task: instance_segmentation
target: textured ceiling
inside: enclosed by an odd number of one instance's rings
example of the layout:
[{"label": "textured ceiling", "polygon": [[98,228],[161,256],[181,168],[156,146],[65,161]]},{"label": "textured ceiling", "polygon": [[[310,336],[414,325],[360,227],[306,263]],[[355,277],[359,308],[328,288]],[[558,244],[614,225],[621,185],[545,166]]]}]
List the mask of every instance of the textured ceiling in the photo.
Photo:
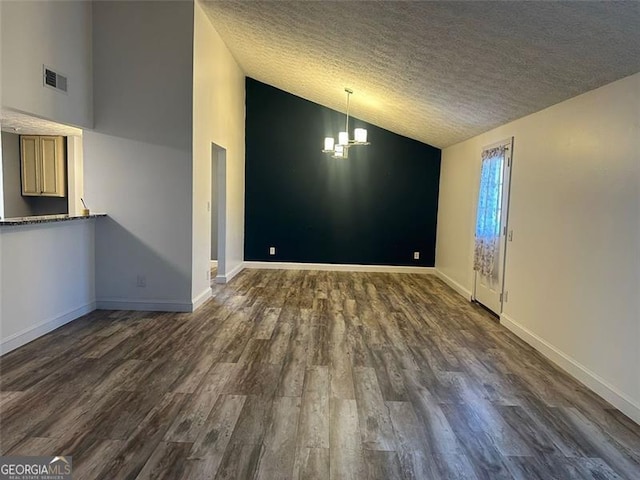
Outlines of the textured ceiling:
[{"label": "textured ceiling", "polygon": [[440,147],[445,147],[615,80],[640,71],[640,2],[355,2],[259,1],[237,2],[204,0],[203,5],[214,26],[248,76],[325,106],[342,111],[345,106],[344,87],[352,87],[351,113],[356,117],[392,131]]},{"label": "textured ceiling", "polygon": [[23,135],[45,135],[82,136],[82,130],[77,128],[64,125],[21,113],[7,108],[0,109],[0,122],[2,131]]}]

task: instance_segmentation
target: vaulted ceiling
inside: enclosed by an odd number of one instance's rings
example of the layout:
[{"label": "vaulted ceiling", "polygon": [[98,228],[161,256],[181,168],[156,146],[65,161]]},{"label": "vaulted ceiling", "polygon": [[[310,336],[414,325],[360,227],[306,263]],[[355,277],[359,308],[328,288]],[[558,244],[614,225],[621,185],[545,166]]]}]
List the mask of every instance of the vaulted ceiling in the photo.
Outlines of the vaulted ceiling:
[{"label": "vaulted ceiling", "polygon": [[344,87],[352,87],[351,112],[353,116],[400,134],[440,147],[445,147],[587,91],[640,71],[640,2],[521,2],[447,1],[412,2],[218,1],[204,0],[203,5],[214,26],[248,76],[314,102],[343,112],[345,107]]}]

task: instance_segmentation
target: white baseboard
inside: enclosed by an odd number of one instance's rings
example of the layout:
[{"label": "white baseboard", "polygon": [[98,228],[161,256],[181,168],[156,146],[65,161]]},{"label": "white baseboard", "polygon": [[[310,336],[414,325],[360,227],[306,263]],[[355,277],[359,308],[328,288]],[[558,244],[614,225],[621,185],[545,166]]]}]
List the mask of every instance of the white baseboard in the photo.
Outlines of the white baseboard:
[{"label": "white baseboard", "polygon": [[218,260],[211,260],[210,263],[211,268],[217,268],[218,264]]},{"label": "white baseboard", "polygon": [[225,284],[231,280],[245,268],[245,262],[239,264],[229,272],[225,274],[218,274],[215,279],[216,284]]},{"label": "white baseboard", "polygon": [[96,302],[91,302],[66,312],[51,319],[39,323],[33,326],[11,335],[1,341],[0,346],[0,355],[7,353],[32,341],[60,327],[65,324],[91,312],[96,309]]},{"label": "white baseboard", "polygon": [[121,310],[144,311],[186,312],[190,312],[194,309],[192,301],[186,302],[167,300],[150,299],[138,300],[114,298],[104,298],[96,300],[96,308],[103,310]]},{"label": "white baseboard", "polygon": [[441,278],[444,282],[461,295],[467,300],[470,301],[472,300],[472,292],[467,289],[457,282],[445,274],[440,270],[436,268],[436,273],[439,278]]},{"label": "white baseboard", "polygon": [[435,267],[429,267],[400,266],[386,265],[368,265],[346,264],[301,263],[287,262],[273,262],[251,261],[244,261],[244,268],[251,269],[272,269],[295,270],[343,271],[350,272],[368,272],[391,273],[404,273],[431,274],[435,273]]},{"label": "white baseboard", "polygon": [[212,291],[211,287],[208,287],[202,292],[193,299],[192,300],[192,307],[191,311],[195,311],[196,310],[208,300],[212,295]]},{"label": "white baseboard", "polygon": [[572,376],[606,400],[634,421],[640,424],[640,406],[599,376],[531,331],[519,324],[503,313],[500,317],[500,323]]}]

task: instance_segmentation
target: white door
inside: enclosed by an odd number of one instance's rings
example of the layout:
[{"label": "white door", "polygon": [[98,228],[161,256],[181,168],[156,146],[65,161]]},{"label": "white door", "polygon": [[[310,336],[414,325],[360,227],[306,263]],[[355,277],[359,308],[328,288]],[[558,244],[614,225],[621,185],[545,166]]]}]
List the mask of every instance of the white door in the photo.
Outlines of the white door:
[{"label": "white door", "polygon": [[[475,280],[474,299],[498,315],[502,312],[504,281],[504,273],[510,182],[513,146],[513,138],[483,149],[483,160],[480,184],[476,222],[476,249],[474,261]],[[478,261],[478,238],[483,238],[486,244],[495,245],[495,249]]]}]

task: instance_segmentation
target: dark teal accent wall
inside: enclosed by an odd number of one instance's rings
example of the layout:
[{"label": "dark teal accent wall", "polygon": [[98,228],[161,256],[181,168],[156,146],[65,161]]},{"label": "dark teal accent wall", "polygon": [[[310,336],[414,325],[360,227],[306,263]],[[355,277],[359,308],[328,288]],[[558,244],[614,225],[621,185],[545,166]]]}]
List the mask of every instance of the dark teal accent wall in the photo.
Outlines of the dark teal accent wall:
[{"label": "dark teal accent wall", "polygon": [[[357,127],[367,128],[370,146],[350,148],[348,159],[335,159],[321,152],[324,136],[337,136],[338,131],[344,129],[344,113],[336,112],[247,77],[246,87],[245,259],[251,261],[268,261],[347,264],[434,266],[437,211],[441,150],[355,119],[350,120],[350,133]],[[276,256],[269,255],[269,246],[276,246]],[[413,260],[413,251],[420,251],[420,260]],[[357,91],[351,100],[355,104],[357,100]]]}]

